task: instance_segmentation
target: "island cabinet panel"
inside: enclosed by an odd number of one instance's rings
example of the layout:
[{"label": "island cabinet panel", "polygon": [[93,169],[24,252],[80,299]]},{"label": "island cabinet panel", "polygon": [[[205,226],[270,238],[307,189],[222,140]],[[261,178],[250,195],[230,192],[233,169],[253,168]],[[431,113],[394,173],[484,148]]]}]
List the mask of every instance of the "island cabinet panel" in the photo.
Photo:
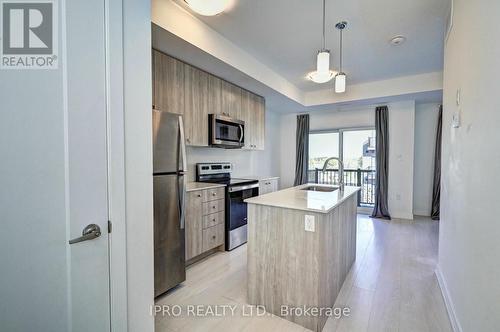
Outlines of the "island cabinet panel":
[{"label": "island cabinet panel", "polygon": [[185,130],[186,144],[196,146],[208,146],[208,125],[209,103],[209,74],[192,66],[186,65],[184,67],[184,73],[185,109],[184,114]]},{"label": "island cabinet panel", "polygon": [[184,114],[185,105],[184,72],[184,63],[162,53],[156,50],[152,50],[153,90],[153,105],[157,110],[180,114]]},{"label": "island cabinet panel", "polygon": [[[328,213],[319,213],[248,203],[248,269],[247,274],[249,303],[255,305],[263,305],[267,311],[314,331],[321,331],[328,318],[326,315],[318,316],[296,316],[292,314],[282,315],[281,306],[299,307],[332,308],[344,281],[354,261],[356,253],[356,215],[357,195],[353,194]],[[314,217],[314,231],[305,231],[305,215]]]}]

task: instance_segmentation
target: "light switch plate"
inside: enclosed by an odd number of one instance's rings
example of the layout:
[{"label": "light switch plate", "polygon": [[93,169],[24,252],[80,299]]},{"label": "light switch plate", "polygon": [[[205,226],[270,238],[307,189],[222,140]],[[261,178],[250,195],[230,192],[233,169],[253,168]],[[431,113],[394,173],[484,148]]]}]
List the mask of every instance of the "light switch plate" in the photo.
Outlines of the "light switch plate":
[{"label": "light switch plate", "polygon": [[315,217],[312,215],[305,215],[305,230],[311,232],[315,232]]}]

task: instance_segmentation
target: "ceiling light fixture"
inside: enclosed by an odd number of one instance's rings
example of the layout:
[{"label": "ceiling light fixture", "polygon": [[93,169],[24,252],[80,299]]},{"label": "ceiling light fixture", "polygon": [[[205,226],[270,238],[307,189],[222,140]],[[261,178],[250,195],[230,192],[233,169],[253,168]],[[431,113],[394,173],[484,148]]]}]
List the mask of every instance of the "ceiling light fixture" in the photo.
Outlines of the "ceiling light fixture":
[{"label": "ceiling light fixture", "polygon": [[402,44],[406,41],[406,37],[402,36],[401,34],[390,39],[389,43],[394,46],[398,46]]},{"label": "ceiling light fixture", "polygon": [[330,69],[330,51],[326,47],[325,30],[325,26],[326,0],[323,0],[323,24],[322,45],[322,49],[318,51],[317,58],[317,62],[316,71],[309,73],[307,77],[311,80],[316,83],[325,83],[329,81],[334,77],[334,73]]},{"label": "ceiling light fixture", "polygon": [[224,11],[228,7],[229,0],[184,0],[192,10],[201,15],[206,16],[213,16],[218,14]]},{"label": "ceiling light fixture", "polygon": [[326,72],[321,72],[315,71],[308,73],[307,78],[314,82],[319,84],[326,83],[333,79],[335,77],[336,73],[337,72],[331,70]]},{"label": "ceiling light fixture", "polygon": [[339,71],[335,77],[335,92],[338,93],[344,93],[346,90],[346,74],[342,71],[343,51],[343,31],[346,27],[347,25],[347,21],[343,21],[338,23],[334,26],[340,31],[340,66]]}]

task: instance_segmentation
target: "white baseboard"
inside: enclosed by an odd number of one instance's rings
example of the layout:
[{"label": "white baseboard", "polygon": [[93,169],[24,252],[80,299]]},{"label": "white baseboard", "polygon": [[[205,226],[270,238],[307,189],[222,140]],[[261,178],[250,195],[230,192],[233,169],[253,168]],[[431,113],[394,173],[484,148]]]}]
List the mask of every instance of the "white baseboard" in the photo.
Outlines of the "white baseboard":
[{"label": "white baseboard", "polygon": [[430,215],[429,211],[417,210],[416,210],[412,213],[416,216],[430,217]]},{"label": "white baseboard", "polygon": [[373,208],[371,207],[365,207],[361,206],[357,208],[357,212],[360,214],[368,215],[372,215],[371,214],[373,210]]},{"label": "white baseboard", "polygon": [[448,314],[452,328],[454,332],[462,332],[462,329],[455,312],[453,303],[449,294],[448,288],[447,288],[445,280],[440,269],[439,264],[436,268],[435,272],[441,292],[443,297]]},{"label": "white baseboard", "polygon": [[411,221],[414,219],[414,215],[411,213],[392,213],[389,211],[390,214],[392,219],[398,219],[407,221]]}]

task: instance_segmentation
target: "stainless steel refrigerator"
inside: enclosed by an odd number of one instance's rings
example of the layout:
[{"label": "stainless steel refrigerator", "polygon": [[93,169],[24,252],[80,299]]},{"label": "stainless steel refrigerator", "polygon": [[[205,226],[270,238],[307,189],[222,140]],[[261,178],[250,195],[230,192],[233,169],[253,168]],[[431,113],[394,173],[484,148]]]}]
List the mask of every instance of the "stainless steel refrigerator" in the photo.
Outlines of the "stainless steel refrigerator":
[{"label": "stainless steel refrigerator", "polygon": [[185,199],[186,191],[185,186],[186,166],[186,155],[183,119],[181,115],[153,110],[153,179],[154,201],[154,241],[155,297],[174,287],[185,280]]}]

